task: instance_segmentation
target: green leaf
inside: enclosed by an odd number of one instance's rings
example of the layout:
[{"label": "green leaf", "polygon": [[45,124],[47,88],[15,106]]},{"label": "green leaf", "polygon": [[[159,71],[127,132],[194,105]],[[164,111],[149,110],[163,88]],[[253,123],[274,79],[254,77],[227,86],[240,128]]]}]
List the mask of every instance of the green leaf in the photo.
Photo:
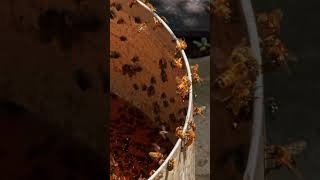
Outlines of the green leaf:
[{"label": "green leaf", "polygon": [[200,49],[200,51],[205,51],[207,48],[204,46],[203,45]]},{"label": "green leaf", "polygon": [[201,47],[203,45],[201,43],[197,41],[193,41],[193,42],[197,47]]}]

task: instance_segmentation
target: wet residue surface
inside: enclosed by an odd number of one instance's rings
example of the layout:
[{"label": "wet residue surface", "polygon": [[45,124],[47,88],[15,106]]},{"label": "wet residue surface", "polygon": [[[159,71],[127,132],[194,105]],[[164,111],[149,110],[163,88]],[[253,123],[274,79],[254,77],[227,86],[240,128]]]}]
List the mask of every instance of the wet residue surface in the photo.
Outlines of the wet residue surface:
[{"label": "wet residue surface", "polygon": [[157,151],[153,147],[152,143],[159,145],[164,154],[168,154],[173,147],[173,144],[168,139],[164,140],[159,134],[160,128],[154,128],[151,124],[152,121],[142,112],[117,96],[113,95],[110,98],[110,157],[113,157],[116,165],[110,165],[110,179],[115,179],[115,175],[121,179],[121,180],[126,179],[134,180],[140,177],[148,178],[151,171],[156,170],[159,166],[158,162],[154,160],[149,156],[149,152],[153,152]]}]

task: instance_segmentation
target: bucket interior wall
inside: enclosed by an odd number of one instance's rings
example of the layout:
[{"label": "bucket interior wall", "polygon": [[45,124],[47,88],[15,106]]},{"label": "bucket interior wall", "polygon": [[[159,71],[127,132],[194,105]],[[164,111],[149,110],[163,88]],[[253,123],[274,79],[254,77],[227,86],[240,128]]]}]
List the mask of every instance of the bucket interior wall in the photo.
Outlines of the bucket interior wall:
[{"label": "bucket interior wall", "polygon": [[174,62],[176,49],[176,43],[173,38],[163,26],[155,27],[153,16],[150,12],[139,4],[135,4],[130,7],[130,3],[125,0],[111,1],[110,37],[110,91],[141,110],[153,121],[155,125],[166,124],[171,132],[178,126],[183,126],[187,111],[187,101],[183,101],[176,91],[177,84],[176,79],[177,76],[181,77],[187,73],[184,67],[181,69],[174,66]]}]

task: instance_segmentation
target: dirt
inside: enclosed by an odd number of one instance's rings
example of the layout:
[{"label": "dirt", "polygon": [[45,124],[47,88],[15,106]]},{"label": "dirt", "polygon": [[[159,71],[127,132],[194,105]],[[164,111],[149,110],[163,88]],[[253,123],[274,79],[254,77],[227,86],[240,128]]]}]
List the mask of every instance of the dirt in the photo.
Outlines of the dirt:
[{"label": "dirt", "polygon": [[145,114],[138,109],[130,105],[125,101],[114,95],[110,99],[110,123],[110,157],[113,157],[117,165],[110,165],[110,179],[114,179],[113,174],[121,179],[130,179],[134,180],[140,177],[147,178],[152,170],[156,170],[159,166],[158,161],[153,160],[149,155],[149,152],[157,152],[151,143],[156,143],[159,147],[163,154],[168,154],[173,147],[173,144],[167,139],[162,139],[164,138],[158,134],[161,129],[153,127],[151,121]]},{"label": "dirt", "polygon": [[[214,160],[212,163],[214,171],[214,179],[225,180],[242,180],[244,171],[246,167],[250,143],[252,123],[252,112],[243,113],[236,116],[226,109],[226,104],[216,99],[221,98],[222,94],[230,93],[230,89],[224,89],[213,87],[212,114],[212,124],[213,129],[211,129],[213,141],[211,148]],[[233,12],[231,21],[229,23],[225,23],[222,19],[213,15],[211,17],[211,28],[213,31],[211,53],[211,57],[214,61],[213,62],[214,66],[212,66],[213,74],[213,79],[215,79],[221,74],[228,64],[228,57],[233,49],[240,44],[243,38],[247,38],[247,31],[239,0],[230,1],[232,12]],[[234,121],[237,123],[237,127],[233,126]]]}]

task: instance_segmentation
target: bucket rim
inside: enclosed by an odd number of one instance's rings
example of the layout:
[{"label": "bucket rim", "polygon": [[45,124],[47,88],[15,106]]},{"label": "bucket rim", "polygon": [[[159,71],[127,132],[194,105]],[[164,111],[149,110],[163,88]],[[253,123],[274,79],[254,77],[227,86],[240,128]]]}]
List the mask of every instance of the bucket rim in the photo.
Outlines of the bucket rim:
[{"label": "bucket rim", "polygon": [[[190,82],[189,92],[188,103],[188,108],[186,116],[184,125],[183,126],[183,132],[186,132],[190,120],[192,115],[193,109],[193,102],[192,79],[192,75],[189,62],[187,58],[186,54],[184,50],[180,50],[186,69],[188,78]],[[179,138],[175,144],[173,148],[167,157],[161,165],[157,169],[148,179],[148,180],[152,180],[158,176],[163,169],[165,169],[169,161],[174,155],[176,153],[182,142],[181,138]],[[177,43],[179,42],[177,37],[175,35],[171,29],[161,17],[156,13],[149,8],[146,4],[139,0],[136,0],[140,5],[151,13],[163,26],[171,36],[176,42]]]},{"label": "bucket rim", "polygon": [[[260,69],[255,84],[255,89],[254,96],[256,97],[253,106],[253,123],[251,131],[251,137],[249,153],[247,164],[245,171],[243,176],[244,180],[254,180],[259,174],[256,173],[259,159],[259,154],[262,150],[260,148],[264,146],[261,141],[261,136],[263,136],[264,120],[264,97],[263,74]],[[247,29],[247,33],[252,51],[253,55],[257,61],[258,65],[262,65],[262,60],[258,33],[256,21],[252,4],[250,0],[241,0],[241,4],[243,13],[245,18]]]}]

